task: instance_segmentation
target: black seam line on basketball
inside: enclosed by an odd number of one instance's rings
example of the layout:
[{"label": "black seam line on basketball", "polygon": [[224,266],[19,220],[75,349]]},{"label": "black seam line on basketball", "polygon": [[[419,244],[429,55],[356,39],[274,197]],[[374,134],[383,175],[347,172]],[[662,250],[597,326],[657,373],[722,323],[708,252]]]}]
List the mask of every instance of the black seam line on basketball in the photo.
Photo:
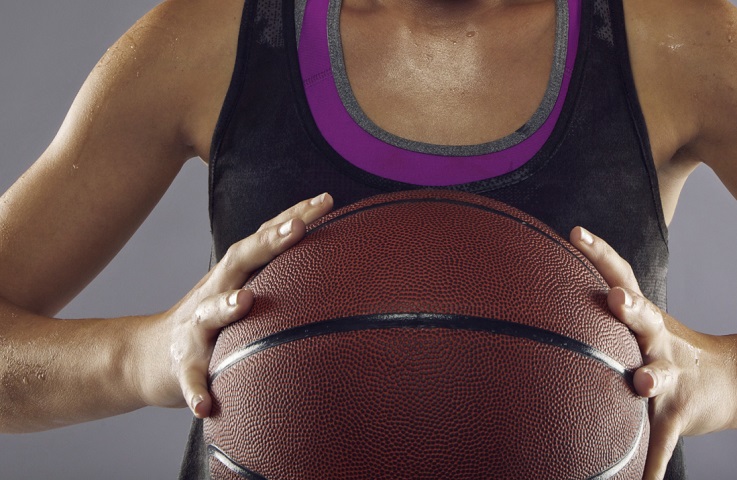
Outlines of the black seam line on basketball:
[{"label": "black seam line on basketball", "polygon": [[235,461],[230,457],[220,448],[213,444],[209,444],[207,448],[209,455],[217,460],[229,469],[238,475],[249,480],[267,480],[266,478],[246,468]]},{"label": "black seam line on basketball", "polygon": [[641,443],[646,423],[648,419],[648,409],[646,399],[643,399],[643,405],[639,430],[629,451],[618,461],[613,465],[602,472],[587,479],[588,480],[607,480],[618,474],[630,462],[637,452]]},{"label": "black seam line on basketball", "polygon": [[288,343],[313,337],[357,331],[400,328],[413,329],[423,329],[438,328],[485,332],[527,339],[571,351],[597,361],[624,377],[631,384],[631,373],[621,363],[599,350],[582,342],[548,330],[509,321],[471,316],[428,313],[398,313],[396,314],[378,314],[353,316],[327,320],[294,327],[268,336],[255,341],[226,357],[216,368],[210,378],[210,385],[224,371],[242,360],[262,351]]},{"label": "black seam line on basketball", "polygon": [[609,287],[599,280],[600,274],[592,269],[567,246],[551,235],[543,230],[530,223],[503,211],[469,202],[438,197],[430,197],[428,198],[406,199],[388,201],[363,207],[357,209],[326,221],[322,224],[307,232],[308,235],[324,227],[329,224],[353,214],[366,211],[393,204],[406,203],[420,203],[424,202],[447,203],[475,208],[480,210],[499,215],[514,221],[531,229],[546,237],[564,249],[588,270],[599,282],[603,287]]}]

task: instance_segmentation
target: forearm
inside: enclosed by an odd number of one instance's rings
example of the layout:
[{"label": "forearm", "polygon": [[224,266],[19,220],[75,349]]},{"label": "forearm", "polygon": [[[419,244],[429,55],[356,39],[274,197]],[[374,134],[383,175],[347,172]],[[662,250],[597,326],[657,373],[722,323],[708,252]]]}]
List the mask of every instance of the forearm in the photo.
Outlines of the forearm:
[{"label": "forearm", "polygon": [[298,204],[265,223],[258,232],[232,245],[226,254],[226,258],[207,273],[196,286],[175,305],[164,313],[143,317],[127,317],[116,319],[57,320],[31,313],[0,297],[0,432],[20,432],[48,429],[124,413],[148,405],[167,407],[183,407],[187,405],[201,418],[209,415],[212,403],[207,384],[207,371],[217,336],[222,328],[245,317],[254,302],[253,293],[242,287],[250,275],[303,238],[307,224],[314,222],[332,208],[332,197],[324,194]]},{"label": "forearm", "polygon": [[737,429],[737,334],[719,337],[722,346],[720,355],[723,366],[726,373],[725,379],[727,395],[727,398],[722,398],[718,403],[723,403],[729,406],[731,414],[730,421],[725,428],[728,429]]},{"label": "forearm", "polygon": [[145,406],[136,383],[135,358],[145,346],[130,347],[134,341],[140,341],[140,330],[146,319],[142,318],[59,320],[35,315],[0,299],[0,432],[25,432],[49,429],[124,413]]}]

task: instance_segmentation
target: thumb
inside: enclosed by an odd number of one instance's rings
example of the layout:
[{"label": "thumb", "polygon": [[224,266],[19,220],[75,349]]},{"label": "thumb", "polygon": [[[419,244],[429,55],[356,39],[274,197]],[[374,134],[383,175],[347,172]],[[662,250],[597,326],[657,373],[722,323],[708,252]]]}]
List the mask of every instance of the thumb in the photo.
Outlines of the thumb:
[{"label": "thumb", "polygon": [[197,418],[205,418],[209,416],[212,408],[212,400],[208,390],[207,379],[207,372],[200,369],[194,366],[189,366],[183,370],[180,379],[180,383],[184,398],[185,398],[190,409]]},{"label": "thumb", "polygon": [[648,454],[643,477],[643,480],[661,480],[664,478],[667,466],[679,440],[680,430],[677,421],[667,420],[666,421],[651,425],[650,439],[649,443]]}]

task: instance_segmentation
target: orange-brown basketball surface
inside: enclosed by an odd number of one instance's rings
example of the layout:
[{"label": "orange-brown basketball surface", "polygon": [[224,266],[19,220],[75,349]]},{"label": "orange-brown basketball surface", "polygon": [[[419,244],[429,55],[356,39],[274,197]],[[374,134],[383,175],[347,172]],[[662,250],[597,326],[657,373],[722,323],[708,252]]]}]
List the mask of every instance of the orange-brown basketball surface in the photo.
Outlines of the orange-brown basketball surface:
[{"label": "orange-brown basketball surface", "polygon": [[213,416],[203,422],[212,479],[290,480],[323,479],[641,479],[649,435],[646,401],[632,392],[631,373],[643,362],[634,336],[606,308],[607,285],[592,265],[573,247],[540,221],[504,204],[480,196],[444,190],[421,190],[375,196],[334,212],[310,226],[305,239],[270,263],[247,282],[255,294],[255,306],[245,319],[222,330],[210,366]]}]

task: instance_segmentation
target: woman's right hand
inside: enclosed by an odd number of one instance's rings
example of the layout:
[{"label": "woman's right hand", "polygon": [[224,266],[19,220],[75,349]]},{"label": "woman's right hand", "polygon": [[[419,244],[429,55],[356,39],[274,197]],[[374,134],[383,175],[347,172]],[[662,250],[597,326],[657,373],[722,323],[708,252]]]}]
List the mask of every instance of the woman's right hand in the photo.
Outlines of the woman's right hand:
[{"label": "woman's right hand", "polygon": [[[329,196],[321,206],[305,201],[265,224],[257,233],[233,246],[223,260],[174,307],[157,315],[114,318],[86,318],[63,322],[54,317],[113,259],[155,207],[189,158],[198,156],[209,163],[213,136],[231,78],[242,2],[226,0],[215,10],[205,1],[165,1],[140,20],[108,50],[86,79],[54,140],[27,172],[0,199],[0,432],[39,431],[117,415],[149,405],[193,407],[198,416],[208,415],[210,406],[206,375],[213,343],[220,328],[246,315],[253,300],[250,291],[239,291],[251,272],[300,240],[306,224],[325,214],[333,204]],[[293,218],[291,234],[279,236],[279,227]],[[201,75],[205,63],[209,74]]]},{"label": "woman's right hand", "polygon": [[141,359],[136,367],[140,396],[147,405],[178,407],[188,405],[196,417],[203,418],[209,415],[212,403],[208,388],[208,367],[218,333],[224,327],[246,316],[254,302],[253,293],[242,286],[252,273],[301,240],[305,233],[305,226],[332,210],[333,201],[327,193],[309,200],[303,201],[263,224],[256,233],[232,245],[223,257],[186,296],[168,311],[156,316],[149,325],[152,329],[144,327],[143,349],[136,357]]}]

